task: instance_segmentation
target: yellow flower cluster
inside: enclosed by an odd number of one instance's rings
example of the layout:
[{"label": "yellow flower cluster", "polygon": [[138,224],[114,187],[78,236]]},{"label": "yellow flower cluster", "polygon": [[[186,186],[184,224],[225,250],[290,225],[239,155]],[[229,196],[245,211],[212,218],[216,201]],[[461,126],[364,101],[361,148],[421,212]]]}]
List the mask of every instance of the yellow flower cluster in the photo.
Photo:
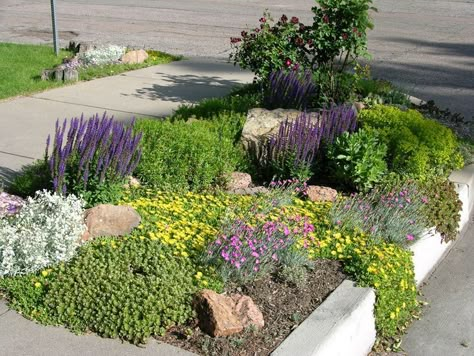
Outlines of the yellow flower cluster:
[{"label": "yellow flower cluster", "polygon": [[[383,335],[390,335],[395,333],[400,324],[406,322],[417,305],[416,292],[411,255],[407,250],[392,244],[384,243],[374,243],[367,235],[360,231],[345,231],[337,226],[333,226],[329,220],[330,204],[305,201],[296,199],[293,205],[274,209],[265,216],[253,215],[248,223],[252,224],[260,219],[286,222],[299,216],[301,225],[308,221],[316,228],[297,244],[305,248],[311,258],[329,258],[343,261],[347,272],[361,285],[375,288],[377,295],[376,313],[378,320],[378,331]],[[142,223],[130,238],[158,240],[171,247],[176,255],[186,258],[201,255],[208,243],[216,238],[223,218],[230,213],[249,216],[248,209],[259,204],[259,198],[233,195],[218,195],[187,193],[183,194],[164,192],[154,192],[150,190],[136,198],[126,196],[122,202],[135,208],[142,217]],[[199,285],[206,287],[211,280],[213,271],[198,266],[195,278]]]}]

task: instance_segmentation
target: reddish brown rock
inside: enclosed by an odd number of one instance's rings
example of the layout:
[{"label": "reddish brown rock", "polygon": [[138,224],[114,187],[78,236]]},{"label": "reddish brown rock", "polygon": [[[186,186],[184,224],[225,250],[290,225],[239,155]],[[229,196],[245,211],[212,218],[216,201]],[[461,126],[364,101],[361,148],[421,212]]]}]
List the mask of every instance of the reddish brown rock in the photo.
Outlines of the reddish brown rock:
[{"label": "reddish brown rock", "polygon": [[138,226],[141,220],[140,215],[132,207],[124,205],[122,206],[117,206],[109,204],[102,204],[85,211],[85,219],[87,230],[83,235],[82,240],[85,241],[101,236],[121,236],[129,234],[136,226]]},{"label": "reddish brown rock", "polygon": [[121,62],[129,64],[135,64],[142,63],[148,58],[148,54],[145,50],[141,49],[140,50],[136,50],[130,51],[124,54],[121,58]]},{"label": "reddish brown rock", "polygon": [[328,201],[332,202],[336,200],[337,196],[337,191],[334,189],[328,187],[320,186],[313,186],[311,185],[307,187],[307,195],[310,200],[315,202],[318,201]]},{"label": "reddish brown rock", "polygon": [[244,327],[237,317],[233,312],[234,302],[232,298],[218,294],[214,291],[205,289],[200,292],[197,297],[195,303],[195,308],[197,312],[199,321],[199,327],[205,332],[215,337],[226,336],[241,332]]},{"label": "reddish brown rock", "polygon": [[244,328],[248,327],[252,325],[260,329],[264,327],[264,319],[262,313],[258,307],[249,296],[237,294],[232,295],[232,299],[235,303],[233,310],[235,315],[236,315],[242,324]]},{"label": "reddish brown rock", "polygon": [[231,173],[229,181],[227,185],[227,189],[229,190],[233,190],[244,189],[249,188],[252,182],[252,180],[251,176],[247,173],[238,172],[235,172]]}]

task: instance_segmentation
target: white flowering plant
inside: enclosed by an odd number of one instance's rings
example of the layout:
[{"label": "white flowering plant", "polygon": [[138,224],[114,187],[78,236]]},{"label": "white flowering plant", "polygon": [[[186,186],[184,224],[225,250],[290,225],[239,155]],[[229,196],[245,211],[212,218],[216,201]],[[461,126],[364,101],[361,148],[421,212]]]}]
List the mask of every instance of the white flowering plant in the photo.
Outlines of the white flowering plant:
[{"label": "white flowering plant", "polygon": [[84,202],[72,194],[66,197],[46,191],[37,191],[34,198],[29,198],[18,214],[6,219],[0,219],[0,276],[25,274],[37,271],[61,261],[66,261],[72,258],[80,242],[80,238],[86,227],[84,223],[83,212]]},{"label": "white flowering plant", "polygon": [[102,65],[114,63],[118,62],[119,60],[125,52],[126,49],[123,47],[115,45],[110,45],[101,47],[84,52],[79,55],[79,59],[82,64],[87,66],[90,65]]}]

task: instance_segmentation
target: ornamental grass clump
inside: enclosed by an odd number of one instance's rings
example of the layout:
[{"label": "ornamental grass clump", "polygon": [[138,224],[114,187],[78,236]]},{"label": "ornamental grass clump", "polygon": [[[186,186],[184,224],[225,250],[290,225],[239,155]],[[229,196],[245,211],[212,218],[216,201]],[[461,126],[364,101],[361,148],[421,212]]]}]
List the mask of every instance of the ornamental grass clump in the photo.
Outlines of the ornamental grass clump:
[{"label": "ornamental grass clump", "polygon": [[269,171],[269,176],[276,176],[279,178],[287,178],[296,177],[303,180],[311,178],[312,172],[312,167],[322,145],[326,146],[330,144],[339,136],[345,132],[353,132],[356,128],[357,123],[355,111],[351,107],[345,106],[335,106],[329,109],[323,109],[316,115],[309,113],[303,113],[293,121],[287,120],[281,123],[278,134],[268,139],[265,165]]},{"label": "ornamental grass clump", "polygon": [[293,109],[306,109],[311,104],[311,100],[317,95],[317,87],[313,81],[313,79],[311,71],[307,70],[302,73],[296,70],[286,71],[288,70],[281,69],[281,70],[270,73],[264,96],[263,103],[266,108],[271,110],[276,108]]},{"label": "ornamental grass clump", "polygon": [[83,217],[83,201],[73,195],[65,197],[45,191],[39,191],[34,198],[29,198],[18,214],[8,218],[0,219],[0,276],[25,274],[37,271],[61,261],[66,261],[73,257],[75,251],[79,244],[79,239],[85,228]]},{"label": "ornamental grass clump", "polygon": [[376,241],[384,241],[397,244],[402,246],[406,246],[414,242],[421,237],[425,229],[423,212],[427,203],[427,197],[423,196],[413,184],[405,184],[400,186],[382,189],[375,189],[367,194],[352,194],[350,197],[340,200],[333,205],[331,212],[331,218],[335,224],[351,229],[360,229],[368,234]]},{"label": "ornamental grass clump", "polygon": [[101,119],[98,114],[85,121],[83,117],[70,119],[69,124],[69,130],[65,133],[69,122],[65,119],[62,125],[57,120],[51,156],[48,156],[50,139],[48,135],[45,159],[49,164],[53,185],[53,190],[61,194],[72,193],[83,195],[85,200],[90,204],[94,202],[108,202],[114,197],[110,194],[116,194],[119,185],[123,182],[124,178],[130,175],[137,166],[141,156],[141,151],[138,147],[141,139],[141,133],[133,133],[134,121],[128,126],[109,117],[105,112]]}]

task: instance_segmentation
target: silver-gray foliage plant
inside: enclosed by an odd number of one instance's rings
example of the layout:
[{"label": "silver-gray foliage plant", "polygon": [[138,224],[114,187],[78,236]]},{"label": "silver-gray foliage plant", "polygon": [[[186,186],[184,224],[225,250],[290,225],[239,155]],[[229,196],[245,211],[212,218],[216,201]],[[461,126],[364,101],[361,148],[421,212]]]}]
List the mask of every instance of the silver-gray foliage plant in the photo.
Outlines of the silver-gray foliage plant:
[{"label": "silver-gray foliage plant", "polygon": [[119,60],[125,52],[125,48],[120,46],[114,45],[108,45],[108,46],[96,48],[85,52],[80,54],[79,57],[80,62],[87,66],[90,65],[102,65],[114,63],[118,62]]},{"label": "silver-gray foliage plant", "polygon": [[29,197],[25,205],[17,215],[7,219],[0,219],[0,276],[25,274],[35,272],[53,264],[71,259],[79,245],[80,238],[85,229],[83,214],[84,202],[72,194],[66,197],[46,191],[37,191],[35,198]]}]

